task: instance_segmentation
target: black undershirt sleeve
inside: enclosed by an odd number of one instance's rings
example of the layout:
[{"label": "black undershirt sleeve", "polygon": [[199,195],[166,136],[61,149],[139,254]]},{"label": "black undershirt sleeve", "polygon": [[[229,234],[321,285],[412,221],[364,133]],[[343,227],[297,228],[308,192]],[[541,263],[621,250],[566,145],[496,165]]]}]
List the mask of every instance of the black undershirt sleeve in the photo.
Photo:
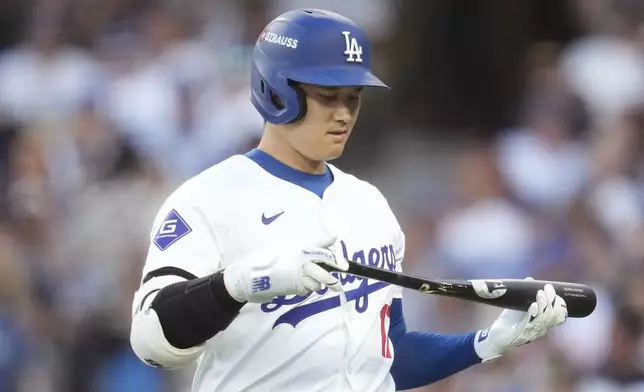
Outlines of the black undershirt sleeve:
[{"label": "black undershirt sleeve", "polygon": [[172,284],[161,289],[152,302],[150,308],[156,311],[165,337],[172,346],[178,349],[184,349],[194,347],[201,344],[226,328],[238,315],[245,303],[239,302],[230,296],[225,287],[223,280],[223,271],[201,278],[195,276],[183,270],[172,267],[167,267],[149,273],[143,280],[143,283],[157,276],[172,275],[184,277],[189,280]]}]

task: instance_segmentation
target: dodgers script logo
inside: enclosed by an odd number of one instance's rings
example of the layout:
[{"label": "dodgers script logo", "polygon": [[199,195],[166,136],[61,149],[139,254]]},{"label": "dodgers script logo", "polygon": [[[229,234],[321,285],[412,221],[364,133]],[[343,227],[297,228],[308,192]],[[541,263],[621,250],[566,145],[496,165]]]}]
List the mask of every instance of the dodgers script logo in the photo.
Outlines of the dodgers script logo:
[{"label": "dodgers script logo", "polygon": [[[340,306],[340,299],[339,295],[331,298],[327,298],[303,305],[293,307],[278,317],[274,324],[273,328],[281,324],[288,324],[294,327],[305,319]],[[342,273],[333,273],[343,286],[356,282],[360,282],[359,286],[351,290],[345,291],[347,302],[355,301],[355,308],[358,313],[364,313],[368,307],[368,295],[390,285],[384,282],[377,282],[369,284],[368,279]],[[353,257],[349,258],[346,244],[341,240],[342,250],[344,257],[355,262],[392,271],[395,270],[396,259],[393,245],[385,245],[379,248],[372,248],[368,250],[360,250],[353,253]],[[287,297],[283,296],[277,297],[270,302],[262,304],[260,308],[263,312],[268,313],[276,311],[284,306],[299,305],[313,294],[309,293],[308,295]],[[315,294],[321,295],[325,294],[329,288],[325,288]]]}]

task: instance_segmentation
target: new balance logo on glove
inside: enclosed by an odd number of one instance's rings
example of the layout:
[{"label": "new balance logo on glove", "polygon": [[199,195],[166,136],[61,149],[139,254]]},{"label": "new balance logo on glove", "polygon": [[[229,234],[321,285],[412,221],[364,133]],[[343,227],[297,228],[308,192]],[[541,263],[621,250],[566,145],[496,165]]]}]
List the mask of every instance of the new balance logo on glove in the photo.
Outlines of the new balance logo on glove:
[{"label": "new balance logo on glove", "polygon": [[252,290],[254,292],[266,291],[266,290],[270,289],[271,285],[270,284],[270,277],[266,276],[261,276],[263,277],[255,278],[253,279]]}]

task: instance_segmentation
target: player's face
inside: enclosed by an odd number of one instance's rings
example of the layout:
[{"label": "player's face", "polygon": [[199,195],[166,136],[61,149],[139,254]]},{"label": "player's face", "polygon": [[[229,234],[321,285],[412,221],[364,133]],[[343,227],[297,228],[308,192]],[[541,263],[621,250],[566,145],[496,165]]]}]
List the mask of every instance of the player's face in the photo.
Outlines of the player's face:
[{"label": "player's face", "polygon": [[360,94],[363,87],[330,87],[302,84],[301,86],[306,96],[307,110],[306,114],[297,124],[297,129],[289,135],[291,144],[303,155],[312,160],[319,161],[326,161],[340,157],[351,133],[360,109]]}]

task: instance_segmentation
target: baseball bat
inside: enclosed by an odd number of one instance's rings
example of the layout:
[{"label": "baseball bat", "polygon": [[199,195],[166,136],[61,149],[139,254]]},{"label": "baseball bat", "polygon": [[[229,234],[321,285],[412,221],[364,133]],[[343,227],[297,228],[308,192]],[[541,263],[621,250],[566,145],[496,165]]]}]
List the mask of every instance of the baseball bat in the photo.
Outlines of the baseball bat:
[{"label": "baseball bat", "polygon": [[455,298],[512,310],[527,311],[532,302],[536,301],[536,294],[548,283],[552,284],[557,294],[565,300],[569,317],[576,318],[583,318],[589,316],[595,309],[597,300],[594,290],[586,285],[575,283],[538,280],[510,279],[430,279],[399,272],[386,270],[349,261],[349,269],[345,272],[340,271],[324,264],[319,264],[329,272],[340,272],[389,283],[423,293]]}]

